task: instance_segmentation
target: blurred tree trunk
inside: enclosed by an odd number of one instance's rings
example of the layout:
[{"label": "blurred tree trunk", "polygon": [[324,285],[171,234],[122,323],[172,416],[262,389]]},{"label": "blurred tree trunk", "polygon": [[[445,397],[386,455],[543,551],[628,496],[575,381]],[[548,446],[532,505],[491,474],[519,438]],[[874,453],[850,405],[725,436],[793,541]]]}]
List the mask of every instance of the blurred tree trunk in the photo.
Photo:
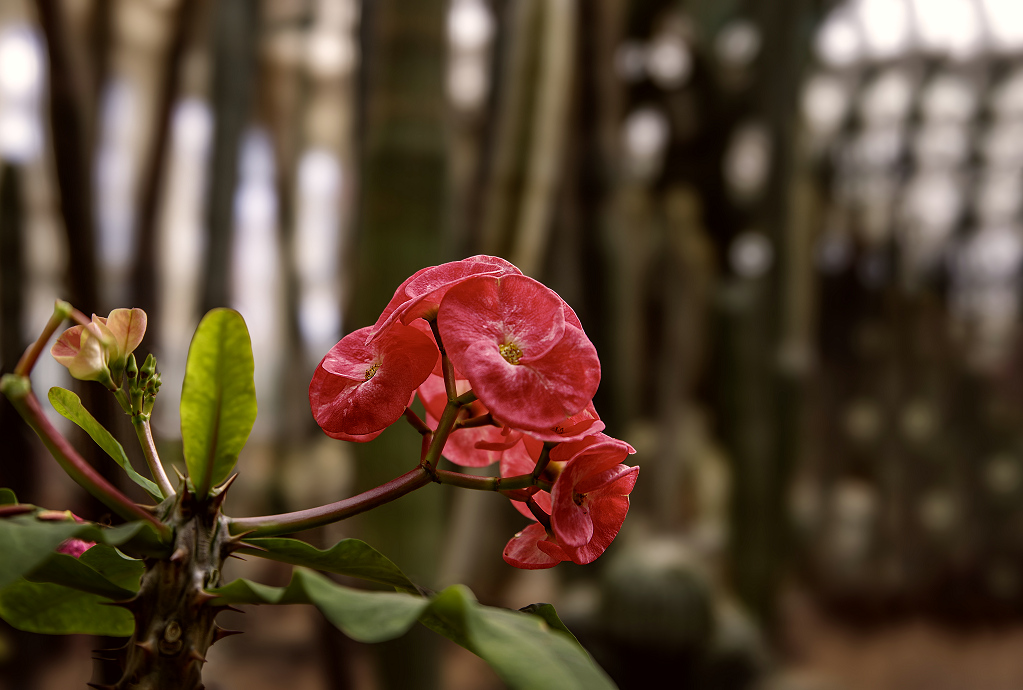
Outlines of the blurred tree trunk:
[{"label": "blurred tree trunk", "polygon": [[162,72],[157,76],[160,84],[153,137],[142,171],[142,189],[135,230],[136,251],[131,282],[132,306],[143,309],[148,314],[147,333],[150,343],[159,343],[161,320],[158,311],[159,302],[157,294],[158,260],[156,253],[156,233],[158,222],[160,196],[163,189],[170,137],[170,126],[180,82],[182,69],[194,13],[198,4],[195,0],[179,0],[171,32],[171,37],[162,64]]},{"label": "blurred tree trunk", "polygon": [[212,36],[213,75],[211,89],[215,125],[210,166],[210,184],[206,217],[207,227],[206,267],[202,295],[201,314],[216,307],[230,306],[234,200],[239,173],[239,154],[242,135],[249,121],[257,64],[256,57],[259,23],[260,3],[248,0],[223,0],[215,3]]},{"label": "blurred tree trunk", "polygon": [[[361,124],[362,157],[359,222],[351,306],[346,331],[373,323],[399,284],[420,267],[442,262],[441,246],[446,232],[447,179],[444,119],[444,34],[447,3],[442,0],[403,3],[398,0],[380,0],[362,3]],[[391,557],[417,581],[432,583],[441,542],[442,492],[436,487],[429,487],[363,516],[362,523],[372,544]],[[419,627],[401,639],[376,646],[384,688],[438,688],[437,636]],[[400,421],[371,444],[357,448],[358,490],[380,484],[412,468],[419,460],[420,436]]]},{"label": "blurred tree trunk", "polygon": [[88,135],[89,123],[85,106],[86,97],[81,66],[76,64],[72,57],[70,38],[60,0],[37,0],[37,14],[46,39],[48,54],[49,103],[52,137],[60,199],[60,210],[64,223],[69,252],[69,301],[86,314],[99,310],[96,276],[95,241],[91,155],[92,143]]},{"label": "blurred tree trunk", "polygon": [[[17,165],[5,164],[0,171],[0,256],[5,257],[0,264],[0,372],[11,372],[28,344],[22,333],[26,277],[24,247],[24,212],[22,200],[21,171]],[[30,501],[35,489],[34,463],[30,461],[32,449],[29,443],[29,430],[5,397],[0,400],[0,438],[4,438],[4,455],[11,460],[5,463],[0,478],[0,486],[12,488],[21,501]]]},{"label": "blurred tree trunk", "polygon": [[796,172],[796,134],[798,95],[811,34],[814,5],[810,0],[771,0],[755,7],[765,45],[758,70],[758,112],[769,131],[771,163],[758,220],[774,247],[775,264],[765,278],[736,282],[729,296],[725,332],[723,336],[731,414],[728,423],[735,478],[732,553],[736,587],[743,600],[764,621],[772,620],[778,587],[789,552],[788,489],[801,444],[803,390],[807,351],[801,345],[808,305],[799,299],[798,290],[807,289],[804,273],[808,270],[809,229],[794,215],[793,198],[798,192]]},{"label": "blurred tree trunk", "polygon": [[[63,4],[57,0],[36,0],[37,15],[46,40],[48,63],[50,125],[60,203],[68,250],[68,301],[85,314],[105,313],[99,300],[93,196],[94,191],[92,157],[94,142],[92,134],[94,119],[89,107],[95,103],[86,81],[91,77],[98,79],[96,66],[87,65],[80,58],[80,42],[67,23]],[[114,399],[100,387],[89,385],[75,385],[84,404],[105,427],[114,428],[119,412]],[[72,438],[85,458],[107,478],[123,488],[128,482],[121,471],[95,444],[83,442],[85,435],[76,433]],[[100,518],[109,512],[98,501],[82,492],[79,505],[70,507],[88,518]],[[107,4],[101,3],[95,11],[101,13],[112,11]],[[92,22],[101,26],[109,19],[100,17]]]}]

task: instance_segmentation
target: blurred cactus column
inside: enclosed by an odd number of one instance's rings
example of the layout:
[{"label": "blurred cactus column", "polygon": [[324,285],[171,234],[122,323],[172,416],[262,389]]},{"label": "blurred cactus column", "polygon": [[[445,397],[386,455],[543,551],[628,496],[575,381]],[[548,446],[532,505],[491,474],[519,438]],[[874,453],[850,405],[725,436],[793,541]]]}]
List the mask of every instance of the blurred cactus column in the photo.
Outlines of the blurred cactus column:
[{"label": "blurred cactus column", "polygon": [[[725,292],[722,343],[725,430],[730,430],[728,441],[735,465],[734,512],[732,551],[735,586],[744,602],[765,622],[773,618],[778,588],[789,553],[789,515],[787,497],[802,444],[803,389],[811,352],[809,332],[812,280],[809,252],[812,228],[806,216],[806,199],[800,196],[798,137],[798,96],[813,26],[815,6],[810,0],[767,0],[754,6],[763,39],[763,56],[758,67],[756,111],[768,134],[770,158],[767,179],[754,215],[755,226],[766,235],[774,262],[763,275],[736,277]],[[741,247],[731,247],[733,270]]]},{"label": "blurred cactus column", "polygon": [[256,54],[260,20],[260,3],[247,0],[222,0],[212,5],[214,16],[211,34],[211,51],[213,60],[210,96],[213,107],[215,126],[210,163],[210,184],[206,214],[208,240],[200,313],[231,304],[230,291],[234,201],[239,175],[239,153],[243,133],[250,120],[257,65]]},{"label": "blurred cactus column", "polygon": [[507,257],[528,275],[537,276],[542,267],[558,185],[565,157],[569,113],[573,95],[576,40],[575,29],[577,10],[575,0],[522,0],[509,6],[510,35],[500,86],[498,121],[494,141],[495,153],[486,196],[482,232],[482,245],[485,252]]},{"label": "blurred cactus column", "polygon": [[[412,3],[393,0],[362,2],[361,104],[362,116],[357,137],[362,146],[358,233],[355,250],[354,282],[348,294],[354,296],[343,326],[349,331],[374,322],[400,283],[419,268],[441,262],[446,229],[447,187],[444,82],[445,26],[447,3],[443,0],[422,0]],[[364,516],[360,523],[368,540],[399,564],[416,582],[433,583],[441,544],[441,490],[414,493]],[[424,627],[394,642],[377,645],[383,688],[439,688],[436,639]],[[420,436],[409,427],[395,424],[370,445],[357,447],[358,490],[366,489],[405,473],[419,461]]]}]

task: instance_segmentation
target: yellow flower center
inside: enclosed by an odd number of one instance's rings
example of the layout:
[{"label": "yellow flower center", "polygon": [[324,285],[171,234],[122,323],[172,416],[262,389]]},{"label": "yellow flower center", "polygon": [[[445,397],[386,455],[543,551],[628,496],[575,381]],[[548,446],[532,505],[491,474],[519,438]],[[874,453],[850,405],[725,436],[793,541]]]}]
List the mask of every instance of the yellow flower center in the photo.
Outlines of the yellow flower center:
[{"label": "yellow flower center", "polygon": [[499,350],[502,357],[508,362],[513,365],[517,365],[523,353],[515,344],[509,343],[499,345]]},{"label": "yellow flower center", "polygon": [[366,370],[365,375],[365,380],[368,380],[372,378],[378,370],[381,364],[377,363],[372,365],[369,369]]}]

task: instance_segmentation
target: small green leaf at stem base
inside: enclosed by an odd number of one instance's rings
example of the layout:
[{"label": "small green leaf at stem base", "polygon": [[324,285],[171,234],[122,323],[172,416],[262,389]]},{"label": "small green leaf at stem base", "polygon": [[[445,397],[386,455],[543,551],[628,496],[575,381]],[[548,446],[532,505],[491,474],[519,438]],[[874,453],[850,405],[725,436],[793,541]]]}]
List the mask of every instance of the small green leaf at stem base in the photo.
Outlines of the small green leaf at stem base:
[{"label": "small green leaf at stem base", "polygon": [[241,315],[230,309],[213,309],[203,318],[194,335],[189,349],[180,405],[180,413],[184,455],[190,477],[200,498],[205,498],[212,487],[224,481],[232,470],[254,424],[257,410],[253,373],[254,369],[250,337]]}]

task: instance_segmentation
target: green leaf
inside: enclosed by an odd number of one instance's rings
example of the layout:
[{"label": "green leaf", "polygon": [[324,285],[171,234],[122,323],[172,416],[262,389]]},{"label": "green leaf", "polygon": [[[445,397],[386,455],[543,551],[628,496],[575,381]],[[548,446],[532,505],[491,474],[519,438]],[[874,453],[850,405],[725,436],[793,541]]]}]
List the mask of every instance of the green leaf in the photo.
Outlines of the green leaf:
[{"label": "green leaf", "polygon": [[64,540],[74,537],[115,546],[124,544],[142,535],[147,526],[140,521],[126,524],[114,528],[104,529],[90,523],[78,523],[71,521],[42,521],[29,514],[12,518],[0,520],[0,587],[5,587],[41,566]]},{"label": "green leaf", "polygon": [[[65,553],[55,553],[39,567],[25,577],[31,582],[57,584],[118,601],[131,598],[137,591],[139,579],[145,568],[141,560],[128,558],[112,547],[98,544],[89,549],[79,559]],[[102,572],[129,575],[134,575],[134,587],[129,589],[111,581]]]},{"label": "green leaf", "polygon": [[[609,690],[615,687],[613,683],[565,628],[551,606],[542,605],[532,614],[480,605],[465,586],[453,585],[431,598],[402,593],[370,592],[344,587],[310,571],[296,570],[287,588],[272,587],[239,579],[211,592],[221,595],[223,604],[313,604],[336,626],[353,639],[368,642],[384,641],[404,634],[416,620],[472,651],[485,660],[510,687],[532,690]],[[559,624],[554,626],[546,623],[548,616]]]},{"label": "green leaf", "polygon": [[401,591],[415,594],[420,592],[419,588],[388,558],[361,540],[345,539],[326,550],[320,550],[303,541],[285,538],[252,538],[244,541],[260,549],[241,549],[242,553],[291,564],[363,579],[391,586]]},{"label": "green leaf", "polygon": [[209,591],[221,596],[224,604],[290,604],[305,603],[315,605],[330,622],[351,638],[363,642],[379,642],[400,636],[410,628],[429,604],[429,599],[402,593],[367,591],[337,585],[324,577],[310,571],[296,570],[290,584],[285,588],[270,587],[245,580],[236,580],[223,587]]},{"label": "green leaf", "polygon": [[12,489],[5,488],[0,488],[0,505],[11,505],[19,503]]},{"label": "green leaf", "polygon": [[469,590],[461,585],[452,585],[434,597],[431,611],[466,638],[464,643],[452,638],[486,661],[509,687],[535,690],[591,690],[616,687],[582,647],[571,637],[558,630],[552,630],[540,616],[480,605]]},{"label": "green leaf", "polygon": [[144,489],[157,503],[165,498],[156,484],[138,473],[132,466],[122,446],[105,427],[100,424],[82,404],[80,398],[71,391],[58,387],[54,387],[49,390],[48,397],[51,404],[58,413],[84,430],[93,440],[102,449],[125,471],[129,478]]},{"label": "green leaf", "polygon": [[520,611],[538,616],[544,620],[548,626],[565,634],[571,638],[576,644],[582,647],[578,640],[566,625],[562,621],[558,615],[554,606],[548,603],[538,603],[523,607]]},{"label": "green leaf", "polygon": [[[65,585],[21,579],[0,590],[0,617],[16,628],[29,632],[49,634],[81,634],[129,636],[134,628],[134,620],[129,612],[121,608],[108,605],[111,598],[95,593],[84,592]],[[103,581],[108,584],[96,586],[124,598],[121,593],[126,592],[129,597],[137,590],[144,567],[141,561],[124,557],[113,548],[97,545],[88,550],[78,559],[57,553],[55,568],[63,569],[67,564],[63,559],[79,562],[78,574],[90,571],[93,584]],[[49,562],[42,570],[49,569]]]},{"label": "green leaf", "polygon": [[180,413],[184,455],[190,477],[201,497],[207,495],[211,487],[225,480],[232,470],[253,426],[257,411],[253,374],[254,367],[249,334],[241,315],[230,309],[213,309],[203,318],[194,335],[189,349],[181,398]]}]

